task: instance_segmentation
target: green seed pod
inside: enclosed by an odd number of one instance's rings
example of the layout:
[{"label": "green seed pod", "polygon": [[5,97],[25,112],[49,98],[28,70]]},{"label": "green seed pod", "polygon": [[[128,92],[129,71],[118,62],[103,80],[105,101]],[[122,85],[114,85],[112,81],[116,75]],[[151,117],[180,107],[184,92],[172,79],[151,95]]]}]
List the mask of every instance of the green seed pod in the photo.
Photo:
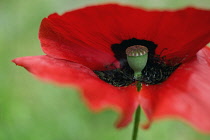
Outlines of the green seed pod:
[{"label": "green seed pod", "polygon": [[134,78],[135,80],[139,80],[141,76],[141,73],[144,68],[146,65],[148,58],[148,50],[145,46],[139,45],[136,45],[129,47],[126,49],[127,59],[129,66],[133,69],[134,73]]}]

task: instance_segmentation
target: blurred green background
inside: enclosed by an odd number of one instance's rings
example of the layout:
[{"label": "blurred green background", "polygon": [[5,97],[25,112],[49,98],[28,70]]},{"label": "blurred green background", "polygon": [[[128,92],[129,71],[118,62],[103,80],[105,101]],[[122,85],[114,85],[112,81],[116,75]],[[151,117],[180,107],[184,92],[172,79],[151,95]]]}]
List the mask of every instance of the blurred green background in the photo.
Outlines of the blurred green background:
[{"label": "blurred green background", "polygon": [[[57,87],[50,84],[41,82],[33,77],[24,69],[16,66],[9,61],[14,58],[24,56],[39,55],[43,54],[39,46],[40,46],[37,36],[40,23],[43,18],[54,12],[62,13],[66,11],[88,5],[107,2],[109,1],[91,0],[6,0],[0,0],[0,86],[0,140],[131,140],[132,123],[124,129],[120,130],[113,128],[113,122],[117,119],[117,115],[114,111],[107,110],[97,114],[93,113],[85,106],[76,90],[68,88]],[[210,136],[201,134],[186,124],[175,120],[165,120],[154,123],[148,131],[140,130],[139,136],[139,140],[153,140],[157,139],[164,140],[209,140]],[[138,0],[117,0],[123,3],[127,3],[137,5],[148,8],[164,9],[179,8],[191,5],[198,7],[210,9],[210,0]]]}]

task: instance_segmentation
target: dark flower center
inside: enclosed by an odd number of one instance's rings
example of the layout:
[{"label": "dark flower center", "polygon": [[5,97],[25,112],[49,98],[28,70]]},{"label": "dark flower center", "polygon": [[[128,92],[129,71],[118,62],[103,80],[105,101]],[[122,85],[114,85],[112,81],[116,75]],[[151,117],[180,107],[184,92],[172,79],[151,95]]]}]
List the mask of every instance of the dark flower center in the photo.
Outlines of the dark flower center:
[{"label": "dark flower center", "polygon": [[132,39],[126,40],[119,44],[114,44],[110,47],[115,55],[116,59],[120,62],[120,68],[113,69],[111,70],[99,71],[95,70],[94,72],[97,74],[100,79],[116,87],[127,86],[131,84],[135,81],[133,77],[134,77],[134,72],[130,67],[127,62],[126,49],[131,46],[136,45],[141,45],[146,47],[149,51],[148,56],[148,60],[146,65],[142,72],[142,75],[139,81],[145,84],[154,85],[154,84],[158,84],[166,80],[171,74],[180,64],[181,63],[171,64],[166,63],[165,58],[166,57],[162,57],[159,55],[155,54],[155,50],[158,46],[151,41],[144,40],[140,40],[133,38]]}]

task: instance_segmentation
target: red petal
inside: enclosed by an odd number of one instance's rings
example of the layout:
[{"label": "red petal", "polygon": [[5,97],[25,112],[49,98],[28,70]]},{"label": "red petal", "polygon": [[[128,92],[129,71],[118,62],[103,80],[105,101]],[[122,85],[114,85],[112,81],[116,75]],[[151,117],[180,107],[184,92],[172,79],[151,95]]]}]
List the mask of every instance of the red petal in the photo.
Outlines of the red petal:
[{"label": "red petal", "polygon": [[113,56],[111,49],[112,44],[120,43],[121,41],[133,38],[150,40],[158,44],[157,53],[159,54],[164,48],[168,49],[162,53],[170,57],[185,57],[190,58],[195,55],[197,51],[210,41],[210,11],[200,10],[189,8],[177,11],[148,11],[126,6],[121,6],[114,4],[107,4],[109,5],[93,6],[66,13],[60,16],[56,14],[51,15],[43,20],[40,29],[40,34],[39,36],[44,52],[49,55],[54,57],[68,60],[80,63],[92,69],[104,69],[104,66],[112,63],[117,60]]},{"label": "red petal", "polygon": [[99,110],[104,108],[111,107],[118,110],[122,115],[117,125],[118,127],[122,127],[127,125],[131,121],[133,113],[135,110],[138,104],[137,98],[137,94],[135,86],[124,87],[118,88],[106,83],[98,78],[93,72],[93,71],[86,67],[80,64],[75,63],[64,60],[55,59],[47,56],[31,56],[27,57],[23,57],[14,59],[13,62],[20,66],[24,67],[29,71],[38,77],[46,81],[50,81],[55,82],[60,84],[64,84],[69,86],[73,85],[79,88],[83,94],[85,99],[90,107],[94,110]]},{"label": "red petal", "polygon": [[210,42],[210,11],[200,10],[192,8],[188,8],[179,11],[173,12],[167,12],[163,13],[159,23],[157,24],[157,28],[158,28],[156,37],[154,39],[155,42],[159,45],[157,51],[159,52],[163,50],[164,48],[168,48],[168,50],[164,51],[163,56],[164,54],[168,56],[168,58],[172,58],[176,57],[185,58],[185,60],[189,60],[193,58],[200,49]]},{"label": "red petal", "polygon": [[[81,22],[87,22],[85,21],[78,21],[74,19],[71,19],[75,22],[70,22],[70,18],[68,22],[68,20],[56,14],[54,14],[44,19],[43,20],[41,24],[39,36],[41,43],[42,48],[45,53],[55,58],[63,59],[72,61],[78,63],[82,64],[92,69],[97,70],[104,70],[108,65],[115,64],[115,68],[116,67],[120,66],[116,59],[110,51],[109,52],[103,51],[99,48],[104,46],[103,45],[104,41],[100,42],[96,42],[99,40],[90,39],[90,35],[91,37],[95,36],[98,37],[103,36],[103,33],[100,34],[96,36],[96,34],[93,30],[91,34],[91,32],[86,30],[84,30],[80,26]],[[98,48],[94,48],[88,43],[94,43],[94,46],[97,46]],[[111,45],[110,43],[109,46]]]},{"label": "red petal", "polygon": [[180,118],[190,123],[198,129],[204,132],[210,132],[210,88],[209,83],[210,85],[210,48],[206,47],[197,53],[197,57],[187,63],[183,64],[163,83],[159,85],[149,86],[148,87],[144,86],[141,92],[142,94],[141,103],[147,115],[151,121],[160,118],[171,117],[175,117]]}]

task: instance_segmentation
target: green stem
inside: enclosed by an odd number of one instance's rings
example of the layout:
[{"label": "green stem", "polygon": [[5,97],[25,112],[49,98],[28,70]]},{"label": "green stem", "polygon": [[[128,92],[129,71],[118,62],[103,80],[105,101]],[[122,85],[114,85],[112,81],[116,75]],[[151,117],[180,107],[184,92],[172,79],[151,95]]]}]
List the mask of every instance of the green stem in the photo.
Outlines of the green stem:
[{"label": "green stem", "polygon": [[133,130],[132,140],[137,140],[138,131],[139,127],[140,117],[141,109],[139,105],[138,107],[135,114],[135,118]]},{"label": "green stem", "polygon": [[140,93],[140,91],[142,87],[142,85],[140,81],[137,81],[136,85],[138,93],[139,91]]}]

